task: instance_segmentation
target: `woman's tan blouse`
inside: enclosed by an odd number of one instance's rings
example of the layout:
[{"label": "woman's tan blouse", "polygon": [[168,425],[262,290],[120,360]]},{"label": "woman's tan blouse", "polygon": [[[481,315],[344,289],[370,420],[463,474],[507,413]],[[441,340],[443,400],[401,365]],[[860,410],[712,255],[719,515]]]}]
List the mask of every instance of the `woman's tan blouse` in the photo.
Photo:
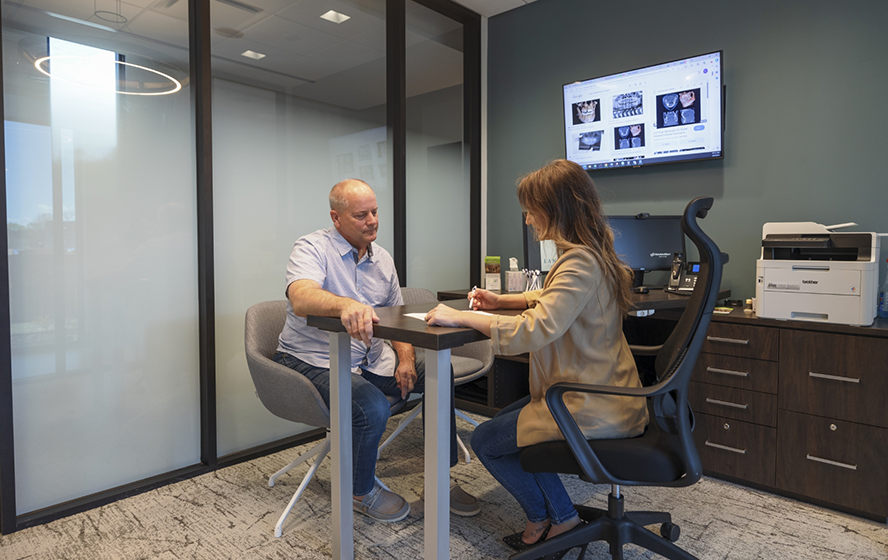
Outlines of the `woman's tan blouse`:
[{"label": "woman's tan blouse", "polygon": [[[589,251],[582,249],[570,249],[559,258],[548,273],[543,289],[524,293],[528,309],[519,316],[493,315],[491,322],[491,339],[494,354],[513,355],[530,352],[529,381],[531,400],[519,413],[517,444],[522,447],[563,438],[545,402],[546,389],[557,382],[572,382],[627,387],[641,387],[634,360],[622,331],[622,315],[595,259]],[[581,393],[565,393],[565,403],[586,437],[599,439],[632,437],[641,434],[648,421],[645,399],[639,398]]]}]

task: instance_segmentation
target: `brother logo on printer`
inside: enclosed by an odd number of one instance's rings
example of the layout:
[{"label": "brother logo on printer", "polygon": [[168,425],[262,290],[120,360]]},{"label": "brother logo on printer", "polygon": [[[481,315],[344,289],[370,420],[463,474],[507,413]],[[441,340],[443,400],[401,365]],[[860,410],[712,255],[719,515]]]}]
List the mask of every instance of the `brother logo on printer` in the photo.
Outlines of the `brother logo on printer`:
[{"label": "brother logo on printer", "polygon": [[818,281],[814,280],[804,280],[803,278],[802,283],[805,284],[818,284]]},{"label": "brother logo on printer", "polygon": [[651,254],[650,252],[650,257],[666,258],[670,258],[672,257],[672,253],[666,252],[652,252]]}]

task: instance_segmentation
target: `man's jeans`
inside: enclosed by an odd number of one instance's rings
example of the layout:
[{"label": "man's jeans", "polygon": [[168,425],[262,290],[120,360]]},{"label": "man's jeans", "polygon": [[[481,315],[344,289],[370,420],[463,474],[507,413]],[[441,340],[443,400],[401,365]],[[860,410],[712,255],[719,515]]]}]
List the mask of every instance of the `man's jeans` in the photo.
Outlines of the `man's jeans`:
[{"label": "man's jeans", "polygon": [[[370,492],[374,486],[375,467],[378,447],[390,416],[390,404],[385,395],[400,395],[400,390],[397,386],[394,377],[379,376],[362,369],[360,375],[353,374],[351,378],[352,384],[353,470],[353,494],[361,497]],[[315,367],[287,353],[275,352],[273,360],[302,374],[317,388],[327,406],[330,407],[330,372],[328,368]],[[454,410],[454,402],[451,366],[450,463],[451,467],[455,465],[458,459]],[[424,352],[417,350],[416,368],[417,380],[412,393],[424,393],[425,367]]]}]

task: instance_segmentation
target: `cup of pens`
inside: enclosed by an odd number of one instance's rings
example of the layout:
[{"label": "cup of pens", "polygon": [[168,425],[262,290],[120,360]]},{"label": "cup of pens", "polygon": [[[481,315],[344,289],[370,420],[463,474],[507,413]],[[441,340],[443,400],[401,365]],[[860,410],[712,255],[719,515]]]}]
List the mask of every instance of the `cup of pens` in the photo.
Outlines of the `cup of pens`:
[{"label": "cup of pens", "polygon": [[541,289],[541,271],[539,270],[522,269],[525,279],[525,291],[530,291],[537,290]]}]

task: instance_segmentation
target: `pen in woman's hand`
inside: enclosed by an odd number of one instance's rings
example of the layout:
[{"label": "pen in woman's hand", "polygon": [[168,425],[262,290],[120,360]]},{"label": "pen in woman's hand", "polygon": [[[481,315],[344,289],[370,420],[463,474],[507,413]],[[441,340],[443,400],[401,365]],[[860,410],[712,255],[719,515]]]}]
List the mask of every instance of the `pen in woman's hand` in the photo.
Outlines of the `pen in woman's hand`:
[{"label": "pen in woman's hand", "polygon": [[473,286],[473,287],[470,293],[470,309],[474,310],[475,308],[476,310],[475,303],[475,295],[477,288],[477,286]]}]

